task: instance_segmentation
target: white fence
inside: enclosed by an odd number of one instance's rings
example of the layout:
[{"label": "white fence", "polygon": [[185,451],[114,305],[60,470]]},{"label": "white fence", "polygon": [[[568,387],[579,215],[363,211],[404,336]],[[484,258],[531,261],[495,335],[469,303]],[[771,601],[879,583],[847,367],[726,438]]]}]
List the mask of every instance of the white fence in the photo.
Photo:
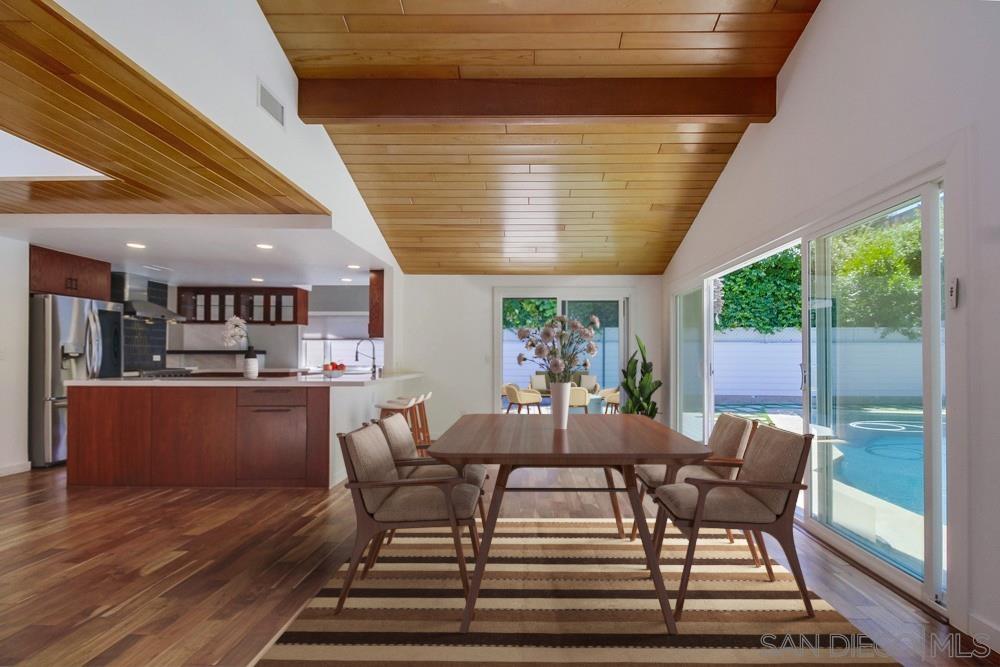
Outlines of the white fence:
[{"label": "white fence", "polygon": [[[714,389],[717,397],[759,397],[763,399],[801,396],[801,331],[788,329],[767,336],[747,329],[736,329],[714,333]],[[920,340],[910,340],[900,334],[890,334],[882,338],[880,330],[869,328],[840,328],[833,331],[835,356],[832,361],[831,370],[837,395],[844,397],[861,397],[884,396],[914,398],[922,395],[922,346]],[[812,370],[815,378],[815,364]]]}]

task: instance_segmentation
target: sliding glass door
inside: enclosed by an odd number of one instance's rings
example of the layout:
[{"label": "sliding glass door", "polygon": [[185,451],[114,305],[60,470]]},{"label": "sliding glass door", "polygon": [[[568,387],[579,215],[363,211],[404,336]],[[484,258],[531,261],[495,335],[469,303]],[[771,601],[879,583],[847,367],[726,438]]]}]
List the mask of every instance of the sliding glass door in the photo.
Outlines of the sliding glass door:
[{"label": "sliding glass door", "polygon": [[808,333],[809,389],[807,409],[814,439],[809,519],[921,582],[929,599],[939,601],[942,589],[942,515],[943,329],[941,297],[942,267],[940,189],[935,185],[896,205],[808,240]]},{"label": "sliding glass door", "polygon": [[677,296],[675,304],[676,321],[675,336],[675,403],[674,426],[687,436],[697,440],[705,439],[706,390],[705,324],[706,320],[703,288],[699,288]]},{"label": "sliding glass door", "polygon": [[564,300],[563,305],[563,315],[587,324],[593,314],[601,320],[594,339],[598,349],[597,355],[590,359],[590,374],[594,375],[601,387],[610,388],[618,386],[622,367],[621,341],[622,300]]}]

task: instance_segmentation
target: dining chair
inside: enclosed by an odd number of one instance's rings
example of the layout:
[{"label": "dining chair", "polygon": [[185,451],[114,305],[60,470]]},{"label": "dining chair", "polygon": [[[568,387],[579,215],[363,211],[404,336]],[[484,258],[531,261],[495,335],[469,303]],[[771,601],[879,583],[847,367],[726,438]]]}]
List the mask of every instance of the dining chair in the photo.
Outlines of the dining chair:
[{"label": "dining chair", "polygon": [[585,413],[589,413],[589,407],[590,395],[585,387],[571,386],[569,390],[569,408],[583,408]]},{"label": "dining chair", "polygon": [[516,404],[519,415],[523,406],[528,413],[532,405],[536,407],[540,415],[541,413],[542,394],[538,391],[533,389],[521,389],[515,384],[508,384],[504,386],[504,391],[508,400],[508,407],[506,412],[509,413]]},{"label": "dining chair", "polygon": [[603,389],[597,394],[605,400],[604,414],[618,414],[620,411],[620,388],[615,388],[613,389]]},{"label": "dining chair", "polygon": [[446,526],[451,528],[459,572],[464,592],[468,592],[468,579],[460,526],[468,526],[474,554],[478,557],[478,536],[474,514],[480,489],[456,474],[437,477],[401,477],[383,432],[379,426],[371,424],[346,434],[337,434],[347,471],[348,481],[346,486],[351,492],[357,522],[354,547],[336,608],[335,614],[343,609],[366,546],[370,543],[375,557],[388,530]]},{"label": "dining chair", "polygon": [[[752,439],[758,424],[757,420],[749,420],[727,413],[719,414],[708,441],[708,447],[711,452],[711,456],[700,464],[684,466],[678,469],[672,479],[666,479],[667,469],[665,465],[641,465],[636,467],[636,473],[640,486],[640,503],[645,494],[666,483],[682,482],[689,477],[725,478],[730,479],[735,478],[738,464],[742,459]],[[743,531],[755,567],[759,567],[761,563],[753,536],[750,531]],[[638,525],[634,520],[631,533],[631,540],[636,540]],[[730,543],[736,542],[731,530],[727,530],[726,534]]]},{"label": "dining chair", "polygon": [[689,538],[688,546],[674,612],[678,621],[681,616],[700,530],[704,528],[718,528],[751,531],[757,540],[770,582],[775,579],[762,533],[771,534],[782,547],[799,590],[808,616],[813,617],[814,613],[795,548],[793,524],[798,493],[808,488],[802,482],[813,436],[798,434],[768,426],[759,426],[734,479],[690,476],[684,482],[659,486],[654,493],[655,503],[664,511],[658,512],[654,532],[654,542],[661,551],[667,517]]}]

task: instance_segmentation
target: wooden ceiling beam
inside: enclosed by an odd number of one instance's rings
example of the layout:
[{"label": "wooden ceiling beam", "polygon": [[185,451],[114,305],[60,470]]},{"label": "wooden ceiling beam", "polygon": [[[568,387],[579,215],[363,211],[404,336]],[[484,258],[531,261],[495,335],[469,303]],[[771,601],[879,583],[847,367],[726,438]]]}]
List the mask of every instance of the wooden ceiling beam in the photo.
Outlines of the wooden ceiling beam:
[{"label": "wooden ceiling beam", "polygon": [[512,122],[537,119],[587,122],[658,118],[666,121],[678,117],[702,119],[706,122],[730,119],[757,122],[768,122],[776,113],[776,80],[771,78],[607,78],[547,79],[300,79],[298,113],[305,123],[332,125],[363,122],[461,121],[503,119]]}]

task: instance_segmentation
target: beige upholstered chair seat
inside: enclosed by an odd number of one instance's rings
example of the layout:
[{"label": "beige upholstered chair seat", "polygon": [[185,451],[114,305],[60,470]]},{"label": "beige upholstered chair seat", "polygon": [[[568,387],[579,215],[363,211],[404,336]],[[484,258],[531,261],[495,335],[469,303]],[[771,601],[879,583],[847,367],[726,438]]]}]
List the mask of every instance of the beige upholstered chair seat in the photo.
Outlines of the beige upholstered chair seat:
[{"label": "beige upholstered chair seat", "polygon": [[[650,487],[654,488],[663,485],[666,466],[662,465],[647,464],[636,466],[637,477]],[[688,477],[714,479],[724,477],[716,472],[719,468],[700,465],[690,465],[679,468],[675,479],[676,483],[684,482]]]},{"label": "beige upholstered chair seat", "polygon": [[[406,478],[418,478],[453,477],[458,475],[457,471],[453,466],[446,464],[404,467],[400,467],[400,476]],[[464,466],[462,475],[466,482],[481,488],[485,481],[487,470],[485,465],[479,464],[471,464]]]},{"label": "beige upholstered chair seat", "polygon": [[399,471],[400,477],[405,478],[425,479],[430,478],[445,478],[457,476],[457,471],[452,466],[445,464],[434,464],[432,465],[410,466],[400,466]]},{"label": "beige upholstered chair seat", "polygon": [[[447,521],[449,516],[444,494],[440,488],[430,486],[399,487],[384,500],[374,514],[374,520],[382,522],[437,521]],[[454,487],[452,498],[457,520],[472,518],[480,492],[480,488],[470,484],[460,484]]]},{"label": "beige upholstered chair seat", "polygon": [[[703,521],[722,521],[736,523],[754,523],[767,524],[775,521],[777,517],[765,504],[742,489],[722,487],[714,489],[706,496]],[[693,521],[698,497],[698,489],[694,485],[683,483],[659,486],[654,493],[673,515],[680,519]]]}]

